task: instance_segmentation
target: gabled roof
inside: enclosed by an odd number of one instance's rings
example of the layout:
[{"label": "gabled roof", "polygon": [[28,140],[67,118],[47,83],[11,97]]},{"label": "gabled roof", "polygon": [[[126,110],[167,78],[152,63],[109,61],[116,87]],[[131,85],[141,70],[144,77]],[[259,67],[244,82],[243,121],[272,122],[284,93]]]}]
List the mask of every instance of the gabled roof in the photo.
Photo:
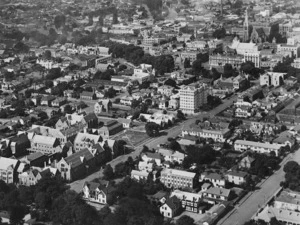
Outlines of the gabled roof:
[{"label": "gabled roof", "polygon": [[40,152],[36,152],[34,153],[33,153],[27,156],[27,160],[29,161],[33,161],[44,156],[44,154]]},{"label": "gabled roof", "polygon": [[94,158],[91,152],[86,148],[83,149],[71,155],[63,159],[65,160],[67,164],[71,165],[72,168],[78,167],[79,166],[84,162],[83,159],[86,161],[89,161]]},{"label": "gabled roof", "polygon": [[206,191],[204,193],[216,195],[228,197],[230,193],[230,189],[221,188],[217,187],[212,187],[210,188]]},{"label": "gabled roof", "polygon": [[13,166],[11,167],[15,168],[19,161],[15,159],[8,158],[2,157],[0,157],[0,170],[7,170],[8,167]]},{"label": "gabled roof", "polygon": [[35,135],[33,138],[33,143],[38,143],[45,144],[50,146],[54,146],[55,142],[57,139],[55,137],[45,136],[39,135]]},{"label": "gabled roof", "polygon": [[176,196],[172,196],[172,197],[166,200],[165,204],[168,206],[169,206],[170,209],[175,210],[179,208],[181,204],[181,202]]}]

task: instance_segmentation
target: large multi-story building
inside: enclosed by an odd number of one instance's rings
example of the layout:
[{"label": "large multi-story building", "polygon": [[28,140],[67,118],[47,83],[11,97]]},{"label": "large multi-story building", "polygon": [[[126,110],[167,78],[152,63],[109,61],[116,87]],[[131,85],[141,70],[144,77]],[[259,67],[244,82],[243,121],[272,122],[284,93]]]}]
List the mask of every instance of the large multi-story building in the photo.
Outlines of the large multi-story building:
[{"label": "large multi-story building", "polygon": [[166,186],[170,188],[170,187],[179,188],[184,188],[186,187],[193,188],[196,174],[192,172],[182,171],[184,170],[168,169],[166,168],[161,171],[161,176],[160,181]]},{"label": "large multi-story building", "polygon": [[291,63],[292,67],[299,69],[300,69],[300,58],[296,58],[296,60],[295,58],[292,64]]},{"label": "large multi-story building", "polygon": [[286,145],[279,144],[263,143],[251,141],[243,140],[236,140],[234,144],[234,149],[237,151],[242,151],[251,150],[255,152],[261,153],[265,153],[269,154],[272,152],[274,152],[277,157],[279,155],[279,151],[281,147],[285,146]]},{"label": "large multi-story building", "polygon": [[244,55],[244,60],[245,62],[249,61],[254,63],[255,67],[260,68],[261,60],[260,52],[245,52]]},{"label": "large multi-story building", "polygon": [[194,85],[182,86],[183,87],[179,90],[180,100],[180,108],[184,113],[191,114],[196,113],[200,106],[201,106],[207,103],[208,90],[207,86],[203,84],[201,85],[196,84],[198,85]]},{"label": "large multi-story building", "polygon": [[239,69],[241,65],[244,61],[244,57],[240,55],[219,54],[218,54],[214,54],[209,56],[209,63],[210,67],[222,67],[228,64],[232,65],[233,68],[235,68]]}]

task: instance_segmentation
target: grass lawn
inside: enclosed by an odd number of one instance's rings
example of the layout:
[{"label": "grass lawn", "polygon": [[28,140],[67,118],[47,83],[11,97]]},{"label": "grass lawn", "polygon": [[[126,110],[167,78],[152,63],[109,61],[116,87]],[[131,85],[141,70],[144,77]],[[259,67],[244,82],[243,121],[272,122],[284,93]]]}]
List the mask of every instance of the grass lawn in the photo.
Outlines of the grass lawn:
[{"label": "grass lawn", "polygon": [[123,140],[132,145],[137,146],[150,137],[146,134],[147,133],[135,131],[129,130],[124,131],[126,132],[121,133],[113,139],[118,140]]}]

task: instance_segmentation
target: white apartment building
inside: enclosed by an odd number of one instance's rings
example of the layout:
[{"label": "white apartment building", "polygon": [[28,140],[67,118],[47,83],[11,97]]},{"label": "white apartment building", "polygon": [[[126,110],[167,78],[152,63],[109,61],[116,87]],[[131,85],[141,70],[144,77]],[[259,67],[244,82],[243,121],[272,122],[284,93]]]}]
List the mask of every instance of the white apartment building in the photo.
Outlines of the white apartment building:
[{"label": "white apartment building", "polygon": [[210,138],[217,142],[225,142],[226,138],[226,137],[230,132],[230,130],[228,128],[215,130],[216,129],[203,129],[199,127],[195,126],[190,126],[182,129],[182,136],[188,135],[201,137],[206,139]]},{"label": "white apartment building", "polygon": [[254,63],[255,67],[258,68],[260,67],[261,59],[260,52],[245,52],[244,55],[244,60],[245,62],[249,61]]},{"label": "white apartment building", "polygon": [[180,90],[179,89],[180,101],[180,108],[184,113],[191,114],[196,113],[200,106],[201,106],[207,103],[208,90],[207,86],[203,85],[200,86],[196,85],[189,85],[187,86],[182,86]]},{"label": "white apartment building", "polygon": [[285,145],[278,144],[272,143],[274,144],[268,143],[263,143],[250,141],[242,140],[236,140],[234,144],[234,149],[237,151],[242,151],[251,150],[258,153],[266,153],[270,154],[273,150],[274,151],[276,156],[278,156],[279,152],[279,149]]},{"label": "white apartment building", "polygon": [[181,188],[188,187],[193,188],[194,184],[194,180],[196,173],[184,171],[183,170],[169,169],[166,168],[161,171],[161,175],[160,180],[166,187],[173,187],[178,188],[183,187]]}]

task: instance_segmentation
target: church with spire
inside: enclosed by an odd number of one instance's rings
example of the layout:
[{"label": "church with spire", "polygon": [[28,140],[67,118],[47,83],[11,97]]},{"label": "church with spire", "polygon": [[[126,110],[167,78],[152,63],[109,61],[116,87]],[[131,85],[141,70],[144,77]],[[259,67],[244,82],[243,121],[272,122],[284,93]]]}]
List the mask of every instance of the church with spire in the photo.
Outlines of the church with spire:
[{"label": "church with spire", "polygon": [[245,19],[243,25],[243,35],[242,40],[243,42],[247,42],[249,39],[249,23],[248,12],[248,8],[246,8],[245,13]]}]

